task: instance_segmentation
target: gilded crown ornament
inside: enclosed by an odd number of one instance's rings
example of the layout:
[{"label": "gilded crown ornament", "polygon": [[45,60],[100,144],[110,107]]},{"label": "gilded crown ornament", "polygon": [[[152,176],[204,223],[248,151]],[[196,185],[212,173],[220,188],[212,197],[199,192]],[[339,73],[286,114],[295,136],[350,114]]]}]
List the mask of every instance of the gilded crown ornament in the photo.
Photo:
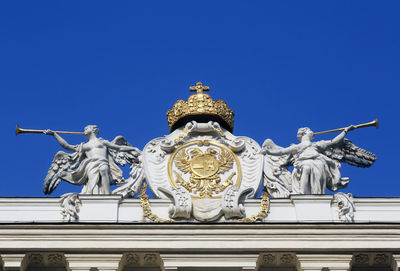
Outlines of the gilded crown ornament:
[{"label": "gilded crown ornament", "polygon": [[183,100],[176,101],[172,109],[167,111],[167,117],[169,128],[171,132],[188,122],[194,120],[200,122],[216,121],[227,130],[232,132],[233,130],[234,113],[223,100],[218,100],[214,101],[209,94],[203,93],[211,89],[207,86],[203,86],[201,82],[197,82],[196,86],[191,86],[189,91],[197,92],[189,97],[187,102]]}]

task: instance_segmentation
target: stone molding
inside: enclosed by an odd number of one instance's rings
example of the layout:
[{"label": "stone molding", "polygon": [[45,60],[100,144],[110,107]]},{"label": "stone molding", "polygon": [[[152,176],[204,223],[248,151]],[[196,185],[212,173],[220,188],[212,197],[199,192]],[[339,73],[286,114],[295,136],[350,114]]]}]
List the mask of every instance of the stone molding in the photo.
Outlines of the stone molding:
[{"label": "stone molding", "polygon": [[65,254],[58,252],[32,252],[24,254],[1,254],[4,271],[42,270],[43,267],[50,270],[85,271],[97,270],[102,271],[143,270],[160,270],[165,271],[178,270],[213,270],[219,268],[242,271],[269,270],[328,271],[341,271],[358,270],[392,270],[397,271],[399,267],[400,254],[393,254],[386,252],[364,252],[352,254],[334,253],[306,253],[280,252],[246,253],[205,253],[199,252],[193,253],[163,253],[159,254],[155,252],[139,252],[111,253],[93,254],[85,252],[69,254]]},{"label": "stone molding", "polygon": [[350,263],[352,259],[353,255],[351,254],[297,254],[297,258],[299,263],[299,267],[303,271],[316,271],[316,270],[320,271],[328,267],[330,271],[346,271],[350,270]]},{"label": "stone molding", "polygon": [[[314,222],[333,223],[342,222],[338,217],[338,207],[333,195],[293,195],[287,199],[271,199],[269,215],[263,220],[267,223],[310,223]],[[78,222],[93,223],[134,223],[143,222],[143,212],[139,199],[123,199],[119,196],[79,195],[81,202]],[[60,198],[0,198],[0,223],[49,223],[65,223],[61,214]],[[354,215],[354,223],[369,223],[373,222],[386,223],[400,223],[400,198],[353,198],[356,211]],[[163,199],[150,199],[150,203],[154,213],[162,218],[168,218],[168,209],[171,201]],[[244,206],[247,217],[258,213],[260,206],[260,199],[247,199]]]},{"label": "stone molding", "polygon": [[174,270],[178,270],[178,268],[210,268],[214,267],[216,268],[220,267],[231,268],[242,268],[242,270],[256,270],[256,266],[258,257],[259,257],[258,253],[254,254],[219,254],[215,253],[211,254],[207,253],[201,254],[191,254],[187,253],[181,254],[166,254],[160,253],[163,263],[163,270],[167,271]]},{"label": "stone molding", "polygon": [[122,252],[131,251],[183,251],[210,250],[217,251],[265,252],[267,243],[269,251],[308,251],[312,252],[345,251],[350,253],[368,251],[372,248],[376,251],[398,251],[400,244],[400,224],[394,224],[266,224],[262,223],[250,224],[233,224],[174,224],[129,224],[125,225],[99,224],[88,224],[40,225],[36,224],[26,225],[0,225],[0,249],[4,252],[20,251],[29,252],[35,251],[39,247],[52,251],[77,251],[84,250],[94,252],[102,252],[106,248],[110,251],[123,248]]},{"label": "stone molding", "polygon": [[117,271],[120,266],[120,263],[123,255],[118,253],[119,254],[68,254],[64,254],[68,264],[68,271],[89,271],[93,268],[97,268],[100,271]]}]

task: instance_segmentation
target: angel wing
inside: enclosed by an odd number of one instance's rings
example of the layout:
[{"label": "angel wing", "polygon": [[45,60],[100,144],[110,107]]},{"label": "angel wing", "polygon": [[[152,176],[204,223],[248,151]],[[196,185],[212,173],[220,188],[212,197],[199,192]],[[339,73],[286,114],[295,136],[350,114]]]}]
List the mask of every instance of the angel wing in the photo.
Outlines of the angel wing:
[{"label": "angel wing", "polygon": [[54,157],[52,163],[44,181],[43,190],[44,194],[51,194],[60,182],[64,180],[73,184],[80,185],[79,180],[72,177],[72,172],[79,164],[79,157],[76,153],[70,154],[62,151],[58,151]]},{"label": "angel wing", "polygon": [[233,167],[234,161],[234,160],[231,154],[227,151],[223,149],[222,149],[221,153],[218,156],[219,168],[218,173],[222,174],[223,173],[229,170]]},{"label": "angel wing", "polygon": [[139,163],[133,163],[130,168],[131,170],[129,175],[131,176],[126,180],[122,180],[124,181],[117,183],[118,188],[112,191],[112,194],[119,194],[123,196],[125,198],[129,196],[133,196],[137,194],[142,184],[145,179],[145,176],[143,166],[141,161],[137,162]]},{"label": "angel wing", "polygon": [[[115,184],[119,187],[112,191],[112,194],[121,194],[124,198],[130,195],[132,196],[138,193],[139,189],[145,178],[142,161],[141,160],[141,152],[138,148],[134,151],[120,151],[113,149],[108,149],[109,153],[115,162],[116,163],[123,166],[130,163],[130,176],[126,181],[122,178]],[[133,146],[122,136],[117,136],[111,143],[116,145],[125,146]]]},{"label": "angel wing", "polygon": [[181,171],[185,173],[187,173],[191,170],[190,169],[189,155],[183,150],[177,153],[174,161],[177,168]]},{"label": "angel wing", "polygon": [[[273,198],[280,198],[288,197],[291,193],[295,193],[299,190],[298,185],[292,183],[292,179],[291,174],[287,167],[293,166],[293,159],[292,155],[288,155],[276,156],[266,154],[264,157],[264,165],[263,169],[264,181],[264,186],[265,188]],[[262,149],[272,149],[276,150],[282,148],[274,143],[271,139],[266,139],[263,144]]]},{"label": "angel wing", "polygon": [[[108,151],[111,156],[116,163],[122,166],[126,165],[127,164],[132,164],[138,162],[138,158],[140,154],[140,150],[138,149],[135,151],[120,151],[113,149],[109,148]],[[125,146],[133,146],[122,136],[117,136],[111,143],[116,145]]]},{"label": "angel wing", "polygon": [[323,153],[325,155],[332,159],[342,162],[347,163],[354,166],[361,167],[369,167],[377,160],[376,155],[361,148],[356,146],[349,140],[345,138],[345,139],[338,143],[334,145],[327,148]]}]

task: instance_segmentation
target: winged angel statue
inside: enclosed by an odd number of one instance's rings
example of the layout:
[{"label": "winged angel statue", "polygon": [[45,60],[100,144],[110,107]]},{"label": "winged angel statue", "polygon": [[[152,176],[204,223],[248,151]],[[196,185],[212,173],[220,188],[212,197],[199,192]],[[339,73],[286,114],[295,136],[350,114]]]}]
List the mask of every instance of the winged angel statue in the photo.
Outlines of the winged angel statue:
[{"label": "winged angel statue", "polygon": [[[326,188],[333,191],[346,187],[350,178],[343,178],[340,173],[341,161],[359,167],[369,167],[375,162],[376,158],[374,154],[367,151],[356,146],[349,140],[345,138],[346,133],[358,127],[352,125],[345,128],[340,134],[331,140],[325,141],[311,142],[315,134],[307,127],[298,129],[297,137],[300,143],[292,145],[286,148],[279,147],[270,139],[266,139],[263,144],[261,152],[264,154],[264,185],[272,197],[287,197],[291,194],[325,194]],[[293,166],[293,170],[290,174],[289,167]]]},{"label": "winged angel statue", "polygon": [[[84,130],[84,134],[88,141],[77,145],[69,145],[57,132],[50,130],[45,130],[43,133],[54,136],[60,145],[67,150],[72,151],[72,153],[67,153],[60,150],[55,156],[44,182],[43,189],[44,193],[48,194],[52,193],[59,183],[63,180],[75,185],[84,185],[81,194],[111,194],[110,185],[114,185],[120,186],[111,193],[116,194],[120,194],[125,197],[129,195],[137,193],[144,178],[144,173],[141,161],[141,150],[131,146],[124,137],[118,136],[111,142],[97,137],[99,131],[97,125],[87,125]],[[117,165],[123,166],[130,163],[130,176],[126,181],[123,177],[122,171]]]}]

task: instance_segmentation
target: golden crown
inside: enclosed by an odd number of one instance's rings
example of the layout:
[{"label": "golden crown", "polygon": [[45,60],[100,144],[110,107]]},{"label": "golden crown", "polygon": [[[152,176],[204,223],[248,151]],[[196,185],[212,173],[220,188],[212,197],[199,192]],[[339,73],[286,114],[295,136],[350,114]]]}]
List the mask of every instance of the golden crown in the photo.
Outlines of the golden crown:
[{"label": "golden crown", "polygon": [[196,86],[191,86],[189,91],[197,92],[189,97],[187,102],[183,100],[176,101],[172,109],[167,111],[167,118],[169,126],[171,132],[180,127],[193,120],[200,122],[216,121],[224,128],[232,132],[233,130],[234,113],[223,100],[219,100],[213,101],[210,95],[203,92],[211,89],[207,86],[203,86],[201,82],[197,82]]}]

